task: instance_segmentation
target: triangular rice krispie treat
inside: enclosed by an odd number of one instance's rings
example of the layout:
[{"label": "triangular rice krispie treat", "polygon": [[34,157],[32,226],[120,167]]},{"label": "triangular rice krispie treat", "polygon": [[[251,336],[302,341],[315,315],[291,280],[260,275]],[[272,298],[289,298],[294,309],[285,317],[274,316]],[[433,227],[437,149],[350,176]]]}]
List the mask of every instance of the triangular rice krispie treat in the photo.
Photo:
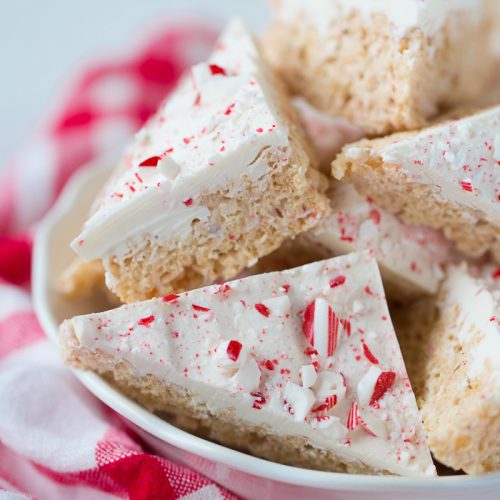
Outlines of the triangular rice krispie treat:
[{"label": "triangular rice krispie treat", "polygon": [[226,444],[275,461],[327,470],[418,476],[435,474],[425,435],[388,311],[376,261],[369,251],[315,263],[283,272],[264,274],[179,294],[123,306],[107,312],[76,317],[62,324],[60,338],[65,360],[74,366],[94,370],[109,377],[126,392],[150,409],[173,415],[179,424]]},{"label": "triangular rice krispie treat", "polygon": [[370,196],[377,203],[391,212],[399,215],[408,223],[425,225],[442,229],[447,237],[456,242],[459,249],[472,256],[480,256],[489,250],[500,262],[500,105],[468,117],[438,125],[419,132],[403,133],[372,141],[366,140],[348,145],[332,164],[333,174],[336,178],[352,182],[358,191]]},{"label": "triangular rice krispie treat", "polygon": [[424,421],[429,438],[429,443],[434,457],[447,466],[473,474],[477,474],[500,470],[500,267],[487,265],[482,268],[468,267],[463,264],[449,268],[437,301],[425,300],[396,312],[396,325]]},{"label": "triangular rice krispie treat", "polygon": [[108,285],[125,303],[209,283],[219,278],[229,279],[260,257],[272,251],[285,239],[312,227],[329,209],[327,200],[318,190],[318,174],[311,167],[302,132],[282,85],[266,67],[252,36],[240,22],[235,21],[226,29],[208,63],[197,65],[139,133],[118,167],[101,198],[97,208],[71,246],[85,260],[102,260]]},{"label": "triangular rice krispie treat", "polygon": [[485,0],[271,0],[273,17],[265,43],[268,58],[284,77],[292,91],[306,98],[319,109],[335,116],[342,116],[362,127],[369,136],[419,128],[425,125],[427,119],[438,114],[441,108],[453,106],[480,97],[488,86],[496,65],[490,40],[493,24]]}]

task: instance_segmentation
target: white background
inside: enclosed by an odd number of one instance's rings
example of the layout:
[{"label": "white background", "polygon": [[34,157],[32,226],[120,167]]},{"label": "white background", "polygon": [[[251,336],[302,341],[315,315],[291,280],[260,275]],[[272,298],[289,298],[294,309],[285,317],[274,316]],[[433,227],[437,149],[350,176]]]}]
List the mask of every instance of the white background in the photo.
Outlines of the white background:
[{"label": "white background", "polygon": [[265,0],[0,0],[0,169],[8,156],[15,151],[54,101],[65,80],[79,65],[101,51],[117,49],[122,45],[130,45],[150,23],[155,23],[179,13],[198,13],[205,17],[209,16],[221,22],[234,15],[241,15],[255,30],[264,25],[267,15]]}]

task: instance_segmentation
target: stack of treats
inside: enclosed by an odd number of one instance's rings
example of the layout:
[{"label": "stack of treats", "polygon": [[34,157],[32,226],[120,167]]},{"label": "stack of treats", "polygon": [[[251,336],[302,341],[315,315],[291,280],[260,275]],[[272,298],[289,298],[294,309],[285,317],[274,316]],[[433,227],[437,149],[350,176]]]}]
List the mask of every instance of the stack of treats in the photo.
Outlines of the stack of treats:
[{"label": "stack of treats", "polygon": [[87,222],[71,244],[78,257],[61,279],[61,291],[74,301],[105,289],[119,308],[66,320],[59,329],[63,359],[73,367],[96,371],[130,397],[184,429],[211,440],[272,461],[319,470],[410,476],[436,476],[435,462],[473,475],[500,470],[500,107],[494,93],[499,18],[497,1],[479,0],[273,0],[271,24],[259,42],[238,19],[228,24],[208,61],[194,66],[135,137],[95,202]]}]

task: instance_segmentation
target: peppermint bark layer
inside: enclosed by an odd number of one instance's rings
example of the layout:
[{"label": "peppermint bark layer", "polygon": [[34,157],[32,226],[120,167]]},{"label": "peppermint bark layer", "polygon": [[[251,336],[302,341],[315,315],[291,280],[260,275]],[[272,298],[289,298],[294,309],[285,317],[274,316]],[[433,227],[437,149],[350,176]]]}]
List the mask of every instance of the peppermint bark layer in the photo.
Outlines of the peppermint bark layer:
[{"label": "peppermint bark layer", "polygon": [[[215,420],[212,437],[223,443],[244,448],[255,434],[281,440],[285,452],[278,461],[304,465],[305,447],[312,447],[307,466],[329,470],[369,471],[408,475],[434,474],[418,412],[388,312],[376,263],[368,252],[324,261],[280,273],[271,273],[127,306],[105,313],[74,318],[61,327],[61,337],[65,359],[72,364],[108,374],[133,395],[155,410],[173,412],[180,421],[184,415],[195,419],[198,432],[208,418]],[[255,443],[251,452],[272,459],[278,459],[270,450]],[[155,394],[163,387],[173,399],[152,397],[151,387],[156,387]],[[240,440],[226,430],[229,424],[239,427]]]}]

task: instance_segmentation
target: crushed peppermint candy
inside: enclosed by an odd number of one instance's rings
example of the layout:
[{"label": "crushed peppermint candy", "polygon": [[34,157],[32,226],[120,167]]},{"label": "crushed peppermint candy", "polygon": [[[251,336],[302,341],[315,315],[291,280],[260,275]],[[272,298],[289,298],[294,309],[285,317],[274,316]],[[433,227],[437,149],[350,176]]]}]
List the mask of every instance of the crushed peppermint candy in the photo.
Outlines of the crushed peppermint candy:
[{"label": "crushed peppermint candy", "polygon": [[305,310],[303,324],[303,332],[306,338],[309,342],[318,352],[322,356],[332,356],[336,349],[340,320],[326,301],[322,298],[318,298],[309,304]]},{"label": "crushed peppermint candy", "polygon": [[139,167],[157,167],[158,163],[161,159],[161,156],[153,156],[142,161],[139,165]]},{"label": "crushed peppermint candy", "polygon": [[366,358],[372,363],[376,365],[379,364],[379,363],[378,359],[374,356],[372,352],[368,346],[365,342],[362,342],[363,350],[363,352]]},{"label": "crushed peppermint candy", "polygon": [[221,75],[226,76],[227,74],[225,69],[220,66],[216,64],[210,64],[209,67],[210,71],[212,75]]},{"label": "crushed peppermint candy", "polygon": [[262,315],[266,317],[268,317],[270,316],[270,312],[269,308],[265,305],[261,303],[257,303],[259,304],[255,304],[255,309]]},{"label": "crushed peppermint candy", "polygon": [[342,285],[346,282],[346,278],[344,275],[341,275],[337,276],[329,282],[330,288],[335,288]]},{"label": "crushed peppermint candy", "polygon": [[138,324],[141,326],[146,326],[144,327],[149,328],[152,322],[153,323],[155,319],[155,317],[154,315],[150,315],[150,316],[145,317],[138,320]]},{"label": "crushed peppermint candy", "polygon": [[373,407],[384,395],[392,386],[395,380],[396,376],[395,372],[391,371],[387,371],[381,373],[378,378],[375,385],[369,404]]},{"label": "crushed peppermint candy", "polygon": [[255,391],[251,393],[251,395],[254,399],[253,403],[252,404],[252,408],[260,410],[266,403],[266,399],[262,392],[256,391]]},{"label": "crushed peppermint candy", "polygon": [[197,311],[206,312],[210,311],[210,308],[205,307],[198,305],[194,304],[193,303],[192,308]]},{"label": "crushed peppermint candy", "polygon": [[287,382],[283,395],[284,399],[289,406],[290,412],[293,416],[295,421],[303,421],[310,412],[315,402],[315,397],[313,392],[309,389],[300,386],[292,382]]},{"label": "crushed peppermint candy", "polygon": [[346,426],[349,431],[355,430],[359,425],[360,423],[359,412],[359,408],[358,404],[355,400],[351,405],[348,415],[347,419]]},{"label": "crushed peppermint candy", "polygon": [[174,294],[170,294],[166,296],[161,299],[165,302],[170,302],[175,300],[179,298],[179,295]]},{"label": "crushed peppermint candy", "polygon": [[229,358],[233,361],[237,361],[239,357],[242,348],[242,344],[238,341],[235,340],[231,340],[228,345],[226,351],[227,354]]},{"label": "crushed peppermint candy", "polygon": [[311,365],[305,365],[300,368],[300,376],[303,387],[308,388],[314,385],[317,379],[317,373],[314,365],[310,364]]}]

